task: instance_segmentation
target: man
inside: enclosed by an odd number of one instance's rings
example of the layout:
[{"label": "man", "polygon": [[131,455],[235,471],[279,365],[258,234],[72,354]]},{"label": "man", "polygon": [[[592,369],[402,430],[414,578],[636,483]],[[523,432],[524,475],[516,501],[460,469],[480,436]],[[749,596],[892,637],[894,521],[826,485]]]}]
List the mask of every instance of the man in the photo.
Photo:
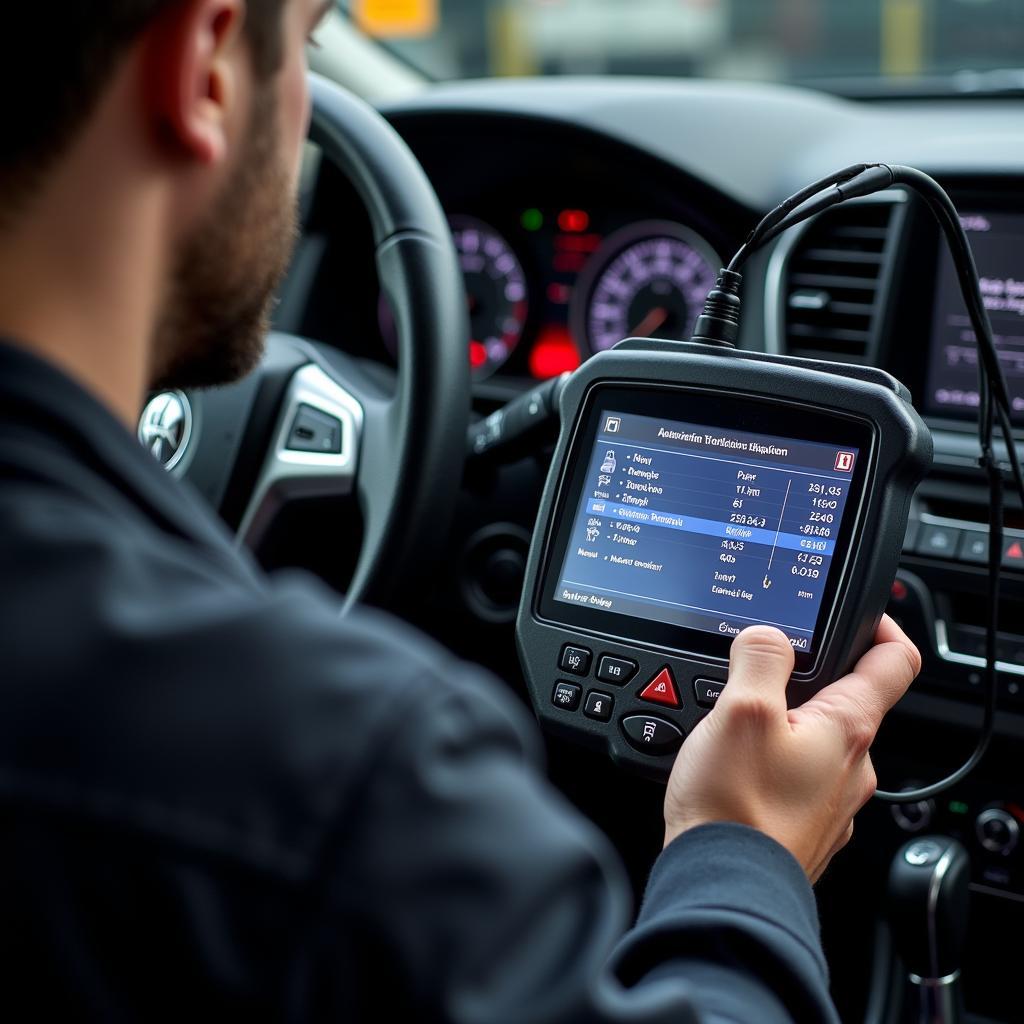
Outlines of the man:
[{"label": "man", "polygon": [[291,247],[300,148],[309,117],[303,46],[326,6],[315,0],[71,0],[55,4],[15,4],[5,15],[3,152],[0,164],[0,410],[0,950],[6,1005],[30,1008],[32,1018],[69,1020],[318,1019],[501,1022],[834,1020],[810,885],[849,838],[853,818],[875,786],[868,749],[880,721],[920,668],[916,650],[889,619],[857,670],[793,713],[785,705],[793,652],[778,631],[755,627],[737,638],[724,697],[682,748],[665,797],[665,848],[653,868],[637,925],[628,933],[626,883],[613,850],[541,777],[534,725],[501,686],[385,616],[362,611],[340,620],[330,593],[302,577],[272,585],[233,545],[211,515],[136,445],[131,430],[150,385],[203,386],[234,379],[258,359],[266,309]]}]

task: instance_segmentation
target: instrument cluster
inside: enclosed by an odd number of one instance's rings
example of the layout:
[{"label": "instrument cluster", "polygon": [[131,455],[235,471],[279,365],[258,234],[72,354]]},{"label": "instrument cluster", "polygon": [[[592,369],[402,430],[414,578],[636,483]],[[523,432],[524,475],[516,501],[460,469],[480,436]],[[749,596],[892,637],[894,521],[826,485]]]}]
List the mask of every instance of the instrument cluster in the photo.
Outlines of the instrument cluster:
[{"label": "instrument cluster", "polygon": [[[686,224],[664,219],[626,219],[580,206],[523,206],[497,220],[460,210],[451,212],[449,220],[465,280],[471,327],[469,356],[475,380],[500,372],[543,380],[577,368],[584,359],[630,336],[687,340],[720,265],[720,256],[709,242]],[[393,351],[394,339],[390,315],[382,299],[379,324],[386,344]]]}]

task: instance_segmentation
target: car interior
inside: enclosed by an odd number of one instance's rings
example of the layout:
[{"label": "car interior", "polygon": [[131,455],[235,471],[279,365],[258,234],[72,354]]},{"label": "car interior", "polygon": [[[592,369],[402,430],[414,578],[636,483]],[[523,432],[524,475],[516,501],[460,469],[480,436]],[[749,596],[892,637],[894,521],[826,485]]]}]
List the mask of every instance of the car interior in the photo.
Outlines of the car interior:
[{"label": "car interior", "polygon": [[[548,478],[565,472],[558,396],[593,358],[613,358],[624,338],[686,342],[716,277],[764,214],[805,185],[843,166],[878,161],[915,167],[934,177],[953,199],[972,247],[1019,434],[1024,440],[1024,277],[1013,270],[1024,254],[1024,77],[1008,68],[1022,16],[1004,2],[657,3],[466,4],[407,4],[424,23],[393,28],[373,3],[338,5],[312,49],[314,114],[302,175],[301,234],[261,368],[238,386],[186,395],[168,471],[191,482],[268,571],[307,569],[353,602],[365,600],[403,616],[463,658],[485,666],[532,710],[536,707],[517,646],[517,617],[530,602],[530,559]],[[898,186],[838,204],[788,229],[751,256],[744,270],[738,348],[747,355],[821,360],[897,378],[932,440],[932,465],[913,493],[887,608],[923,653],[923,672],[885,723],[872,752],[881,788],[901,791],[938,780],[964,763],[979,739],[985,674],[990,496],[978,449],[978,353],[943,238],[921,195]],[[969,898],[952,910],[965,1021],[1019,1021],[1014,976],[1024,915],[1024,776],[1024,508],[1007,483],[998,620],[998,708],[989,753],[968,777],[930,800],[867,804],[851,840],[816,887],[834,998],[844,1022],[900,1022],[917,1018],[905,980],[927,928],[894,923],[894,859],[907,842],[925,836],[957,838],[969,856]],[[549,779],[614,842],[638,895],[662,843],[663,784],[564,731],[545,729]],[[644,659],[584,623],[571,636],[582,661],[556,649],[541,683],[548,703],[579,701],[580,676],[641,670],[636,683],[657,682]],[[806,57],[803,75],[759,71],[749,40],[770,29]],[[661,48],[632,24],[673,17],[683,11]],[[870,36],[873,65],[855,68],[851,54]],[[798,430],[753,424],[767,434],[799,438]],[[617,470],[600,444],[595,472]],[[711,72],[698,58],[702,48],[720,55]],[[812,406],[820,397],[807,385],[796,397]],[[702,422],[698,405],[675,420]]]}]

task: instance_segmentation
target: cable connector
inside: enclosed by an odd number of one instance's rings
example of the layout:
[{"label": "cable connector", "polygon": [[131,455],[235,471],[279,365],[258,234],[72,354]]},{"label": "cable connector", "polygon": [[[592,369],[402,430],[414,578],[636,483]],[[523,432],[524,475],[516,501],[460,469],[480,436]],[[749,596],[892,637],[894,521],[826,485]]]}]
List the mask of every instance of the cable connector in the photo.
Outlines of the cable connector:
[{"label": "cable connector", "polygon": [[741,301],[738,293],[743,278],[740,273],[723,268],[719,272],[715,287],[706,297],[702,313],[695,325],[692,341],[722,347],[735,347],[738,338]]},{"label": "cable connector", "polygon": [[840,202],[854,198],[874,194],[887,189],[895,183],[896,175],[893,169],[888,165],[882,163],[870,165],[861,173],[849,180],[835,185],[835,189],[841,196]]}]

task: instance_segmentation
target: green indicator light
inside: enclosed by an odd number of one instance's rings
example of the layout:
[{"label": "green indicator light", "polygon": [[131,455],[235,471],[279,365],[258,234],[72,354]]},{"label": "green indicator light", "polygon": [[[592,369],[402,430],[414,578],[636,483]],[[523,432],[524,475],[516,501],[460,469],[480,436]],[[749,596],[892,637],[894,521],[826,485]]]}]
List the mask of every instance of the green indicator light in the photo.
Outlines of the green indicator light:
[{"label": "green indicator light", "polygon": [[536,208],[529,208],[522,213],[521,218],[521,225],[528,231],[534,232],[540,230],[544,222],[544,217],[541,211]]},{"label": "green indicator light", "polygon": [[962,801],[951,801],[948,806],[949,811],[954,814],[961,815],[966,815],[969,809],[968,804]]}]

